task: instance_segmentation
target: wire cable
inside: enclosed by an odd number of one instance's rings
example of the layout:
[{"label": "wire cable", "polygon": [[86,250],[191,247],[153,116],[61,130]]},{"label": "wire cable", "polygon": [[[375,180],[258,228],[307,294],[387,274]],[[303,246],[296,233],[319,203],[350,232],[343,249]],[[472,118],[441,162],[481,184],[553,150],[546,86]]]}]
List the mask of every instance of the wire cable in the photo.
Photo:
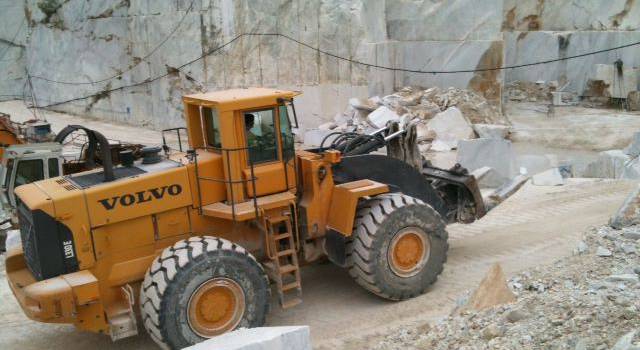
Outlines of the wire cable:
[{"label": "wire cable", "polygon": [[[175,68],[179,70],[200,60],[230,45],[244,37],[255,36],[262,36],[281,37],[318,52],[318,53],[355,64],[362,65],[367,67],[392,71],[422,74],[450,74],[480,72],[513,69],[541,65],[583,57],[630,47],[640,45],[640,41],[605,49],[575,55],[529,63],[515,65],[483,68],[443,71],[430,71],[391,67],[368,63],[336,55],[305,43],[284,34],[276,33],[242,33],[223,44],[206,52],[199,56]],[[38,106],[35,108],[45,108],[90,98],[103,94],[151,83],[157,80],[167,76],[172,73],[168,72],[142,81],[105,90],[92,94],[52,103],[42,106]]]},{"label": "wire cable", "polygon": [[175,33],[182,24],[187,16],[194,6],[195,0],[192,0],[189,6],[184,14],[178,23],[166,37],[162,40],[150,51],[138,61],[125,69],[116,70],[120,73],[108,77],[93,81],[87,82],[80,82],[60,81],[40,76],[34,75],[30,76],[33,78],[59,84],[72,85],[91,85],[100,83],[114,79],[119,77],[132,70],[151,56],[165,44]]},{"label": "wire cable", "polygon": [[9,42],[8,46],[0,56],[0,61],[2,61],[7,53],[10,49],[12,46],[12,44],[15,45],[14,42],[23,28],[23,23],[24,25],[26,21],[26,17],[25,17],[19,26],[16,32],[13,37]]}]

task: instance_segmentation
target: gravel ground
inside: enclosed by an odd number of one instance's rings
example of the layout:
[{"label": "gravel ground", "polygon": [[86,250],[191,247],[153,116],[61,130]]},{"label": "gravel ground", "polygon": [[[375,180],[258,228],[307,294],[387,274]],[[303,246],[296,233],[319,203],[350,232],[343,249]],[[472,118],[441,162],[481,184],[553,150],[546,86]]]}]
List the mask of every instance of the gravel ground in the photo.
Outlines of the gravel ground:
[{"label": "gravel ground", "polygon": [[[507,282],[517,297],[516,303],[500,306],[479,312],[453,310],[450,316],[435,324],[424,324],[396,330],[373,347],[377,350],[406,349],[614,349],[640,349],[640,336],[636,336],[640,326],[640,284],[638,279],[640,271],[640,226],[617,230],[605,226],[588,230],[572,255],[549,266],[544,266],[518,274]],[[467,296],[460,296],[459,304],[463,305]]]}]

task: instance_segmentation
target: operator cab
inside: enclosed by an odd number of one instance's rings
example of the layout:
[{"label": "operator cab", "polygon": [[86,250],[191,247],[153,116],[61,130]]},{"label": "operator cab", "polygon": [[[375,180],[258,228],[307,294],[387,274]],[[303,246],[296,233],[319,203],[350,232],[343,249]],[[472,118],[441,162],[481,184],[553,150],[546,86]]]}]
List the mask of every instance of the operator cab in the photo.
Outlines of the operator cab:
[{"label": "operator cab", "polygon": [[[296,182],[294,143],[292,129],[291,116],[295,116],[292,101],[298,92],[261,88],[248,88],[189,95],[184,97],[189,144],[199,158],[211,157],[212,153],[222,158],[224,173],[224,182],[227,188],[227,202],[239,203],[257,197],[295,190]],[[204,194],[213,184],[200,179],[199,184]]]}]

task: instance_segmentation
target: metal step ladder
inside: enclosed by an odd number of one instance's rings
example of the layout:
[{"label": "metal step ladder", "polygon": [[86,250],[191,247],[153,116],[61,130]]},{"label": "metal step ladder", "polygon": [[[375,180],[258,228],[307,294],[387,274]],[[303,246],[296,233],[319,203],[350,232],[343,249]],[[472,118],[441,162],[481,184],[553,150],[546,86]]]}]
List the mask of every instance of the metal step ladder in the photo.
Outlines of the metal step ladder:
[{"label": "metal step ladder", "polygon": [[[269,247],[269,256],[273,262],[273,272],[272,277],[276,282],[279,301],[282,308],[285,309],[298,305],[302,302],[301,295],[302,293],[300,271],[292,227],[291,216],[287,215],[271,217],[266,218],[266,227],[268,231]],[[282,233],[282,222],[286,228]]]}]

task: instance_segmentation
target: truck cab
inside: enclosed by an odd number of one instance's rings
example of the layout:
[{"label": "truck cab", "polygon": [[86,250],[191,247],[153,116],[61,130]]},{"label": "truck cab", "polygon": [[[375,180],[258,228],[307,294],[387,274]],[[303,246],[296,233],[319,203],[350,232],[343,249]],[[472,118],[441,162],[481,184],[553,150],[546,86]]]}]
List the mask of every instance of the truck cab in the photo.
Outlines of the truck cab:
[{"label": "truck cab", "polygon": [[2,164],[0,168],[0,178],[2,181],[2,200],[3,208],[7,210],[16,206],[16,198],[14,193],[14,189],[19,186],[41,180],[60,176],[62,173],[62,145],[54,142],[46,143],[13,145],[6,148],[2,158]]}]

